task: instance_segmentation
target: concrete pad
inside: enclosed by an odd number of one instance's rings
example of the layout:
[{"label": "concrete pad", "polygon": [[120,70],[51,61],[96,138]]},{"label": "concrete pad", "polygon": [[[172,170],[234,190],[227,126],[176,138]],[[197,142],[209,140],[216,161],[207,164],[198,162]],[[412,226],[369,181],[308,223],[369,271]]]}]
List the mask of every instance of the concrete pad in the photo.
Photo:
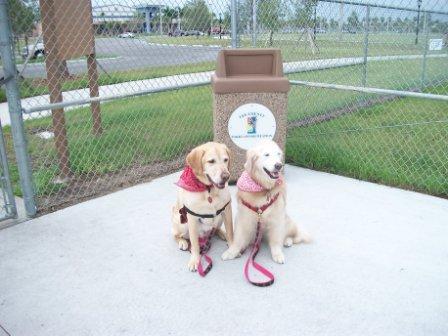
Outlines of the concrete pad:
[{"label": "concrete pad", "polygon": [[311,233],[315,240],[312,244],[295,246],[285,250],[287,264],[279,265],[272,263],[265,244],[257,260],[276,274],[276,284],[267,288],[254,287],[244,281],[242,270],[247,253],[241,259],[223,262],[219,257],[226,247],[223,241],[213,240],[211,254],[215,266],[205,279],[187,271],[188,252],[179,251],[171,237],[169,208],[175,197],[174,182],[178,174],[171,175],[74,206],[0,231],[0,324],[12,335],[292,335],[448,335],[448,200],[359,181],[329,174],[288,166],[285,177],[289,185],[289,214]]}]

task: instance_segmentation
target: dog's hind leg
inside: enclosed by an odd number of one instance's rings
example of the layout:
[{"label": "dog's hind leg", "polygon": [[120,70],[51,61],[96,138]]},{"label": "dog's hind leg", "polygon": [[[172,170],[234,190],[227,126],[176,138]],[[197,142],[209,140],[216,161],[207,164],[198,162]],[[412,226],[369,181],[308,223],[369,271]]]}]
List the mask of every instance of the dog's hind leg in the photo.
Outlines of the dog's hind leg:
[{"label": "dog's hind leg", "polygon": [[227,238],[226,233],[222,228],[219,228],[216,230],[216,234],[221,240],[226,241],[227,241]]},{"label": "dog's hind leg", "polygon": [[292,245],[292,243],[296,244],[303,243],[308,243],[312,241],[311,237],[310,236],[307,232],[303,230],[298,228],[297,224],[287,215],[286,216],[286,224],[287,232],[286,237],[284,241],[284,246],[288,247]]}]

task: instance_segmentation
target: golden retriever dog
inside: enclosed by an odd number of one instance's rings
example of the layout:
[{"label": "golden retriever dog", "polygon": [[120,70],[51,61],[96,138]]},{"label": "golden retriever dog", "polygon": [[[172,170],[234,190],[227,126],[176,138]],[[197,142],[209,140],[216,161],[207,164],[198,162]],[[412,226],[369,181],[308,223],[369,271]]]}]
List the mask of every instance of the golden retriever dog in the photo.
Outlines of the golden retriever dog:
[{"label": "golden retriever dog", "polygon": [[281,246],[289,247],[293,244],[310,241],[309,236],[298,228],[297,224],[286,214],[286,184],[281,173],[283,166],[283,152],[274,141],[264,141],[255,147],[247,151],[246,162],[244,166],[245,170],[237,183],[238,189],[237,197],[238,201],[238,210],[235,222],[235,236],[233,242],[222,256],[222,260],[228,260],[239,256],[255,238],[258,219],[258,214],[242,202],[248,204],[255,208],[264,206],[274,200],[264,211],[260,216],[263,229],[263,234],[267,239],[273,260],[278,263],[285,263],[285,257]]},{"label": "golden retriever dog", "polygon": [[[231,198],[227,183],[230,176],[229,170],[230,158],[230,152],[224,144],[209,142],[193,149],[186,157],[186,166],[177,184],[178,190],[176,203],[172,208],[172,232],[180,250],[187,250],[190,246],[191,256],[187,266],[190,271],[197,271],[200,258],[200,248],[199,237],[203,237],[214,229],[217,235],[230,244],[233,240],[233,232]],[[220,229],[224,221],[226,234]],[[203,215],[213,215],[213,218],[202,218]]]}]

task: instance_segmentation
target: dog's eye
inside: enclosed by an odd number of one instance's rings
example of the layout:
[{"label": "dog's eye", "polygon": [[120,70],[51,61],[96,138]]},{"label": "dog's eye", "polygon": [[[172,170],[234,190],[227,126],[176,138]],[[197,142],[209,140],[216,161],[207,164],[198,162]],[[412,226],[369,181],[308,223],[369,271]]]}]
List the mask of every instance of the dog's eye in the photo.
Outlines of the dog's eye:
[{"label": "dog's eye", "polygon": [[228,162],[228,158],[225,158],[224,161],[225,163]]},{"label": "dog's eye", "polygon": [[269,157],[269,153],[267,153],[263,155],[266,157]]},{"label": "dog's eye", "polygon": [[211,164],[214,164],[215,162],[215,160],[213,159],[206,161]]}]

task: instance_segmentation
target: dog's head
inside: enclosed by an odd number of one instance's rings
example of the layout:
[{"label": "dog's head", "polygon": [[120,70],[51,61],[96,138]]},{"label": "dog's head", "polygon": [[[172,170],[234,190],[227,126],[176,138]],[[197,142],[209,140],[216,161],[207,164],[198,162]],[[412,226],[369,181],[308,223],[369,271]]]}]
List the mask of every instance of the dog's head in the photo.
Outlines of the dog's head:
[{"label": "dog's head", "polygon": [[192,168],[194,173],[199,180],[205,184],[209,185],[211,184],[220,189],[224,188],[230,176],[229,170],[230,160],[230,150],[223,144],[213,142],[209,142],[195,148],[187,155],[186,162]]},{"label": "dog's head", "polygon": [[246,162],[244,166],[249,175],[263,187],[267,189],[270,189],[274,187],[284,165],[283,162],[283,153],[279,146],[273,141],[269,140],[267,141],[263,141],[258,145],[248,150],[246,156]]}]

